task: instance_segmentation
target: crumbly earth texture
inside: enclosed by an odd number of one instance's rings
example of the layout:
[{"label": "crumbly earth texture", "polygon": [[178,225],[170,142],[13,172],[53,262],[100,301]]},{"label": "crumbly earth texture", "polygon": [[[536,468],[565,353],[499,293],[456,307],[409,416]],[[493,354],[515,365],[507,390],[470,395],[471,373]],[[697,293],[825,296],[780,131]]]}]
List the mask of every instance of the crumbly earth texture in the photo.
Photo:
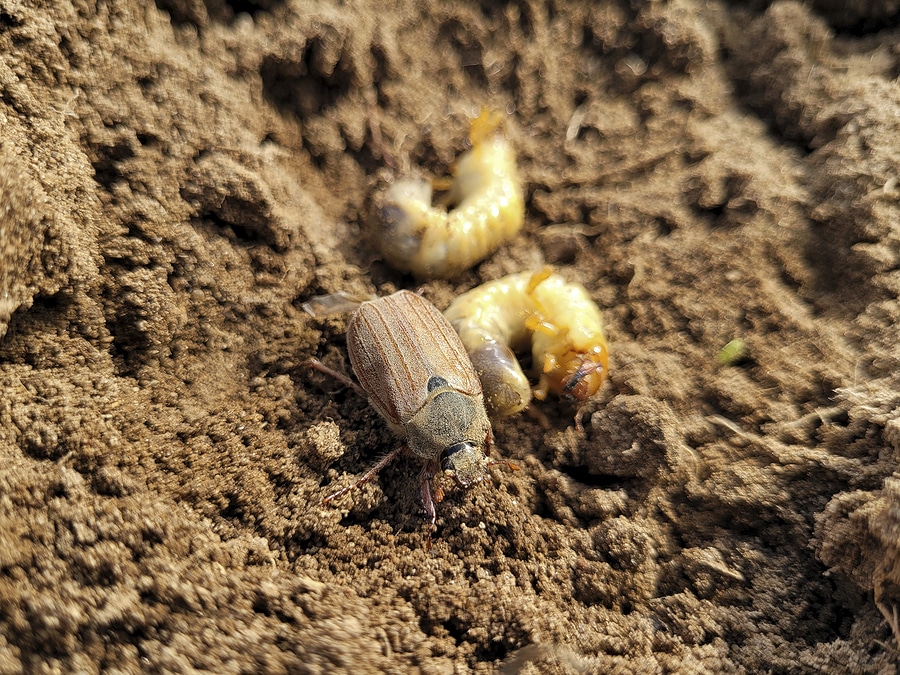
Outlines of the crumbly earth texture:
[{"label": "crumbly earth texture", "polygon": [[[0,673],[110,672],[321,673],[895,673],[900,610],[900,178],[900,6],[896,0],[727,3],[719,0],[563,2],[310,2],[298,0],[10,1],[0,13]],[[477,283],[546,264],[585,285],[605,313],[613,358],[608,382],[587,409],[580,435],[567,402],[539,403],[544,420],[526,414],[494,424],[499,454],[518,465],[467,491],[447,486],[431,550],[417,495],[418,461],[400,458],[375,480],[326,509],[322,497],[352,481],[399,442],[364,399],[302,364],[311,355],[346,372],[345,316],[312,319],[299,306],[313,295],[339,291],[384,294],[421,285],[385,265],[369,242],[373,197],[389,179],[412,172],[444,176],[465,146],[469,120],[483,107],[509,112],[504,131],[518,151],[527,205],[523,234],[470,272],[420,288],[440,308]],[[734,339],[745,347],[719,354]]]}]

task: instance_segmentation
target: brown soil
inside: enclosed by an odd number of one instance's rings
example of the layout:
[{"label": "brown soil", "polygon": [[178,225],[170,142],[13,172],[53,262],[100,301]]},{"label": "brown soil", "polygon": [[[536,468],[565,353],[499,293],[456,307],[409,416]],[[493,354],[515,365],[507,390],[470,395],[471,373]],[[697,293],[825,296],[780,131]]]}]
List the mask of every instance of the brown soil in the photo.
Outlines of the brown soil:
[{"label": "brown soil", "polygon": [[[12,0],[0,14],[0,672],[330,672],[894,673],[900,605],[900,303],[900,28],[897,1],[594,3],[311,3],[288,0],[183,0],[26,3]],[[613,360],[609,382],[590,406],[582,436],[565,402],[542,403],[548,429],[526,414],[494,425],[501,454],[521,466],[469,491],[448,490],[431,551],[417,497],[417,462],[403,458],[335,508],[321,507],[323,494],[348,483],[398,442],[364,400],[301,365],[312,354],[347,370],[342,317],[313,321],[299,307],[312,295],[337,291],[388,293],[418,283],[383,264],[364,235],[371,195],[385,179],[411,169],[443,175],[464,146],[469,118],[483,106],[512,113],[506,126],[526,184],[526,225],[520,238],[460,278],[422,286],[438,307],[482,281],[548,263],[587,286],[607,317]],[[720,366],[716,355],[733,338],[746,342],[746,355]]]}]

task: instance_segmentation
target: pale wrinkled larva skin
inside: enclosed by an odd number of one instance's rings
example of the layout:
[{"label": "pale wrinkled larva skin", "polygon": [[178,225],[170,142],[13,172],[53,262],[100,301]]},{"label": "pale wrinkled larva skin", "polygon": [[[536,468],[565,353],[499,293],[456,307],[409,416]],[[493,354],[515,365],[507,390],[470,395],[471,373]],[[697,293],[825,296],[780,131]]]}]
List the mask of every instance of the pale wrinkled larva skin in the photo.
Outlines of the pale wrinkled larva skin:
[{"label": "pale wrinkled larva skin", "polygon": [[599,389],[607,374],[608,350],[601,313],[582,284],[568,282],[558,274],[545,270],[515,274],[482,285],[458,297],[444,313],[459,335],[482,382],[485,400],[490,413],[502,416],[515,414],[527,406],[532,394],[531,386],[513,353],[531,347],[533,362],[539,381],[533,393],[541,400],[550,392],[584,401]]},{"label": "pale wrinkled larva skin", "polygon": [[[488,411],[493,415],[507,416],[517,413],[527,406],[531,398],[531,386],[512,350],[527,348],[532,333],[525,327],[525,317],[533,315],[533,304],[521,283],[508,283],[512,276],[484,284],[456,298],[444,314],[459,335],[481,380]],[[523,275],[513,275],[520,281],[527,278]]]},{"label": "pale wrinkled larva skin", "polygon": [[483,115],[472,123],[472,147],[458,159],[447,201],[457,205],[450,211],[432,204],[432,187],[429,181],[422,179],[400,179],[385,192],[381,213],[384,227],[377,232],[376,240],[381,252],[392,266],[422,279],[450,278],[469,268],[489,255],[520,232],[524,218],[524,204],[523,191],[516,164],[515,150],[499,132],[485,133],[483,127],[495,125]]}]

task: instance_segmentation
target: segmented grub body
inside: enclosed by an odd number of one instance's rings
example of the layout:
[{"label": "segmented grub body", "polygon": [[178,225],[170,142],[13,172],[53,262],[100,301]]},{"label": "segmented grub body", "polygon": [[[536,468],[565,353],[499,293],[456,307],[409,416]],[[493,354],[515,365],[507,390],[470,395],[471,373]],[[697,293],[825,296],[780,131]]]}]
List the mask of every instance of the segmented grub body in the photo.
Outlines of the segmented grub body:
[{"label": "segmented grub body", "polygon": [[459,335],[483,384],[486,403],[491,414],[510,415],[526,408],[533,391],[514,353],[530,349],[538,382],[532,394],[541,400],[550,392],[584,401],[599,389],[607,374],[608,350],[601,313],[583,286],[566,280],[548,269],[514,274],[482,285],[458,297],[444,313]]},{"label": "segmented grub body", "polygon": [[443,203],[456,205],[450,210],[432,204],[432,183],[426,179],[404,178],[396,181],[385,193],[381,210],[382,226],[376,234],[376,242],[390,265],[424,279],[452,277],[479,262],[516,235],[522,227],[524,216],[523,190],[516,165],[515,151],[504,136],[496,130],[499,123],[498,116],[484,113],[472,123],[470,134],[472,148],[459,157]]}]

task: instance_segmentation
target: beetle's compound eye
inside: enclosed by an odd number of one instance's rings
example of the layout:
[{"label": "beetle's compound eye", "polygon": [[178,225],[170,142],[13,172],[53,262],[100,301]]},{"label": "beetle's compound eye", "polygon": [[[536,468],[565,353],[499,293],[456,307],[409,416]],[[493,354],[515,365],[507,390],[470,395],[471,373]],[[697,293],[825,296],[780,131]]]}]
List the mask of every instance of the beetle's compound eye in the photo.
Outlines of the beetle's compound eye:
[{"label": "beetle's compound eye", "polygon": [[466,452],[467,450],[471,451],[472,447],[471,443],[467,441],[462,441],[464,442],[457,443],[447,448],[441,455],[441,467],[443,471],[448,472],[454,471],[455,464],[458,454]]},{"label": "beetle's compound eye", "polygon": [[431,376],[427,383],[427,390],[429,393],[437,389],[450,386],[447,380],[439,376]]},{"label": "beetle's compound eye", "polygon": [[476,483],[480,482],[485,476],[485,471],[487,464],[487,459],[478,447],[468,441],[463,441],[449,447],[441,454],[441,467],[443,471],[454,478],[461,487],[467,488]]}]

